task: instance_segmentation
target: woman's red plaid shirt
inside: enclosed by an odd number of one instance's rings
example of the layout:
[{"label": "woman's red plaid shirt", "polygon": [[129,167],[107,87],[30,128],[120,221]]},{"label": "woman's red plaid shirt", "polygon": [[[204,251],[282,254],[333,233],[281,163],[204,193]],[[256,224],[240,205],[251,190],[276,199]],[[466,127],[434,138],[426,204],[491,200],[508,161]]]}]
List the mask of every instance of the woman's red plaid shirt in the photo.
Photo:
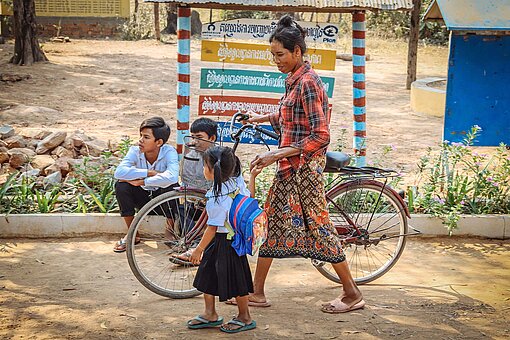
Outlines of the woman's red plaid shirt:
[{"label": "woman's red plaid shirt", "polygon": [[307,62],[293,74],[289,74],[286,80],[286,93],[281,99],[279,112],[270,115],[270,122],[274,130],[280,135],[279,148],[292,147],[301,150],[300,154],[279,160],[277,175],[279,179],[284,179],[289,177],[305,163],[318,154],[325,154],[330,141],[329,123],[330,117],[328,98],[320,78]]}]

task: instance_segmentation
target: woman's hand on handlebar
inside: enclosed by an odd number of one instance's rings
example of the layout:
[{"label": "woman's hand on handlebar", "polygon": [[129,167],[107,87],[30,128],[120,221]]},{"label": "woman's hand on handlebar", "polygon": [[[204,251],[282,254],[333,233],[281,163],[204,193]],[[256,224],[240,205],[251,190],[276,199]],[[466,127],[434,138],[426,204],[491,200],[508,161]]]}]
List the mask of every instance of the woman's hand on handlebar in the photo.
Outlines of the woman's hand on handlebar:
[{"label": "woman's hand on handlebar", "polygon": [[267,115],[263,115],[255,113],[252,111],[248,111],[244,114],[248,116],[248,119],[241,120],[241,123],[245,124],[249,123],[253,124],[260,123],[264,122],[269,121],[269,117]]}]

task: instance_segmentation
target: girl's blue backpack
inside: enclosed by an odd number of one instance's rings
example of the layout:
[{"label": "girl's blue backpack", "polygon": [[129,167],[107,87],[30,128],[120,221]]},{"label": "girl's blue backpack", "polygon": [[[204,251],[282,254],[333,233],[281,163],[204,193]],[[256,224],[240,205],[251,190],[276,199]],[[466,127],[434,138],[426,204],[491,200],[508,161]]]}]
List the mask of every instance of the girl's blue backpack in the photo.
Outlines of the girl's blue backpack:
[{"label": "girl's blue backpack", "polygon": [[255,255],[261,245],[266,241],[268,231],[267,220],[267,216],[264,210],[260,208],[257,200],[253,198],[237,193],[233,198],[233,202],[229,212],[229,216],[228,220],[234,234],[232,241],[232,246],[238,255],[242,256],[247,254],[251,255]]}]

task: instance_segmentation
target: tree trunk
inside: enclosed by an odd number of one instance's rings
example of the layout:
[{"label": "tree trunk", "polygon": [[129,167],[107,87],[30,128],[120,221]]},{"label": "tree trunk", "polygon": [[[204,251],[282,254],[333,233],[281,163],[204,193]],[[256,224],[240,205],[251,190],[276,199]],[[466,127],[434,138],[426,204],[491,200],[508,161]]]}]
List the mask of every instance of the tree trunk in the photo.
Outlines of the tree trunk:
[{"label": "tree trunk", "polygon": [[31,65],[35,62],[44,61],[48,60],[39,45],[37,37],[37,29],[35,11],[35,0],[14,0],[13,5],[13,10],[15,45],[14,54],[10,61],[10,63],[21,65]]},{"label": "tree trunk", "polygon": [[154,4],[154,20],[155,36],[156,40],[160,41],[161,40],[160,31],[159,8],[159,4],[160,3],[156,2]]},{"label": "tree trunk", "polygon": [[139,5],[139,1],[138,0],[134,0],[134,7],[133,18],[136,23],[138,16]]},{"label": "tree trunk", "polygon": [[410,30],[408,50],[408,61],[407,72],[406,89],[411,89],[411,83],[416,80],[417,68],[417,57],[419,36],[420,18],[421,0],[414,0],[414,5],[413,9],[411,13]]},{"label": "tree trunk", "polygon": [[167,3],[166,5],[167,19],[167,24],[163,31],[164,33],[169,34],[176,34],[177,32],[177,5],[176,5],[172,3]]}]

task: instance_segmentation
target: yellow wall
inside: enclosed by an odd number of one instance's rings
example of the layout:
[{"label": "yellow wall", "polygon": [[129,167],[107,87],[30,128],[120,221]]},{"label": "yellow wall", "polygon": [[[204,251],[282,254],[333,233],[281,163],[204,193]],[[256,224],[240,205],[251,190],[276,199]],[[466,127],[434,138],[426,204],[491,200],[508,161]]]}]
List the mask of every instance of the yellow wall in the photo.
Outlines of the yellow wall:
[{"label": "yellow wall", "polygon": [[415,112],[419,112],[438,117],[444,116],[446,99],[446,91],[427,86],[427,83],[443,79],[437,78],[425,78],[413,82],[411,88],[411,109]]},{"label": "yellow wall", "polygon": [[[117,17],[128,18],[130,14],[130,0],[35,0],[36,10],[36,15],[39,16],[66,17]],[[0,7],[0,15],[12,15],[12,12],[8,11],[8,7],[4,3]]]},{"label": "yellow wall", "polygon": [[0,15],[11,15],[13,14],[12,11],[9,6],[4,3],[0,0]]}]

